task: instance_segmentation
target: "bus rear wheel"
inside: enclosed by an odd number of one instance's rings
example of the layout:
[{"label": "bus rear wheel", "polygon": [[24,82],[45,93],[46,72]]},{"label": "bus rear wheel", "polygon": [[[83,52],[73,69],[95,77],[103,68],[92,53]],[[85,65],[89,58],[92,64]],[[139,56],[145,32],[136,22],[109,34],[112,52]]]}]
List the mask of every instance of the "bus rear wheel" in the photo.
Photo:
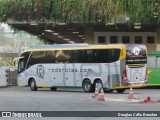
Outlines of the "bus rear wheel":
[{"label": "bus rear wheel", "polygon": [[125,91],[125,89],[117,89],[116,91],[119,93],[124,93]]},{"label": "bus rear wheel", "polygon": [[93,90],[93,86],[90,80],[88,79],[84,81],[82,86],[85,92],[92,92]]},{"label": "bus rear wheel", "polygon": [[36,83],[34,79],[32,79],[30,83],[30,87],[31,91],[37,91],[37,88]]},{"label": "bus rear wheel", "polygon": [[56,91],[57,89],[57,87],[50,87],[51,91]]}]

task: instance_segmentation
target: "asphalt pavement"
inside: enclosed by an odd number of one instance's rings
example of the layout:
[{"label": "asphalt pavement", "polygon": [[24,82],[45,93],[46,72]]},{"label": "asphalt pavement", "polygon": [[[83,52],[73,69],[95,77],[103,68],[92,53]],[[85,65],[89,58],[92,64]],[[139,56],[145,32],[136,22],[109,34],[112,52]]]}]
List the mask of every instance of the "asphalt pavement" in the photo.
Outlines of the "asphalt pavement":
[{"label": "asphalt pavement", "polygon": [[[37,91],[32,91],[27,87],[8,86],[10,87],[8,87],[0,88],[0,111],[19,111],[23,112],[28,111],[37,111],[35,112],[42,111],[42,112],[47,111],[53,112],[61,111],[61,112],[57,114],[61,114],[62,111],[73,111],[73,113],[74,114],[68,113],[71,114],[71,119],[75,118],[75,114],[76,115],[75,111],[92,111],[90,112],[97,111],[103,111],[102,114],[106,112],[106,114],[107,114],[111,111],[119,112],[117,114],[127,113],[127,111],[133,111],[137,113],[145,111],[150,111],[154,113],[154,111],[159,111],[160,106],[160,102],[158,101],[160,98],[159,89],[133,89],[133,94],[136,98],[132,99],[128,99],[128,98],[130,91],[129,89],[124,92],[123,94],[119,94],[115,91],[112,93],[104,93],[104,95],[105,101],[99,101],[97,97],[97,99],[91,97],[95,94],[93,93],[86,93],[81,89],[59,89],[56,91],[50,91],[50,89],[44,88]],[[149,96],[151,100],[152,101],[147,103],[143,102],[139,102],[139,100],[143,100],[147,98]],[[109,117],[106,117],[108,115],[104,115],[105,117],[96,117],[97,112],[95,115],[94,119],[109,119]],[[63,115],[59,115],[57,119],[62,119]],[[88,115],[87,117],[85,117],[86,120],[90,120],[91,119]],[[75,119],[83,119],[85,118],[80,116]],[[121,118],[127,117],[122,115],[123,116],[118,116]],[[68,116],[65,120],[70,118]],[[49,116],[47,119],[51,119]],[[5,119],[7,118],[3,118],[1,119]],[[43,118],[38,118],[41,119]]]}]

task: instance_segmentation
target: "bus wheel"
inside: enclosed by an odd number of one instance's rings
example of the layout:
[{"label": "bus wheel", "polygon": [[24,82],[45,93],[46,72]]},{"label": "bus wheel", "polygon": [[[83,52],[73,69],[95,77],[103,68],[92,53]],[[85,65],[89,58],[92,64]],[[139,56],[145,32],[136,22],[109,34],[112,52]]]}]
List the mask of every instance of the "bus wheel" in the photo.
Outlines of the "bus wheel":
[{"label": "bus wheel", "polygon": [[92,92],[93,90],[93,86],[90,80],[88,79],[84,81],[82,86],[85,92]]},{"label": "bus wheel", "polygon": [[50,87],[51,91],[56,91],[57,89],[57,87]]},{"label": "bus wheel", "polygon": [[125,89],[117,89],[116,91],[119,93],[124,93],[125,91]]},{"label": "bus wheel", "polygon": [[115,90],[111,89],[104,89],[104,92],[107,93],[111,93]]},{"label": "bus wheel", "polygon": [[30,87],[31,91],[37,91],[36,83],[34,79],[32,79],[30,83]]}]

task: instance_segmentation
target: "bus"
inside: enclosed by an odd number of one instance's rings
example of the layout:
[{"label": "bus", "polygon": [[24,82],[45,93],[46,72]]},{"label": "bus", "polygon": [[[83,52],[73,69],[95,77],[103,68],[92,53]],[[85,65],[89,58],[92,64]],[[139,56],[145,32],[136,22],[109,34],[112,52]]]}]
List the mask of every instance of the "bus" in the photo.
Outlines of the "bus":
[{"label": "bus", "polygon": [[148,54],[148,83],[147,81],[148,86],[160,86],[160,51],[153,51],[152,53]]},{"label": "bus", "polygon": [[118,93],[122,93],[131,86],[136,87],[141,87],[145,85],[147,81],[147,63],[146,46],[144,45],[129,44],[127,45],[120,44],[114,45],[100,45],[78,44],[60,44],[56,45],[48,45],[36,46],[22,52],[18,64],[18,86],[30,86],[31,91],[35,91],[39,88],[49,88],[54,91],[58,88],[70,87],[75,88],[83,88],[85,92],[93,92],[96,86],[99,90],[103,88],[105,92],[113,92],[115,89]]}]

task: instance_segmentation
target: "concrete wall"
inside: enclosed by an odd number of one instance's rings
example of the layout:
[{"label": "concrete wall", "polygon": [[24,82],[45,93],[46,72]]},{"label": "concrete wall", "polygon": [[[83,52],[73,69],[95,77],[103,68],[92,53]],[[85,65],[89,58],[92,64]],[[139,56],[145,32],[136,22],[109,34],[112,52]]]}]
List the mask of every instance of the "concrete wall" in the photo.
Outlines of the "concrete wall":
[{"label": "concrete wall", "polygon": [[160,51],[160,44],[157,44],[156,46],[156,50],[159,51]]},{"label": "concrete wall", "polygon": [[160,51],[160,27],[158,27],[157,30],[157,43],[156,47],[157,51]]},{"label": "concrete wall", "polygon": [[94,31],[93,26],[90,26],[86,27],[84,32],[85,34],[84,35],[85,41],[84,42],[91,44],[92,44],[94,43],[93,39],[94,41]]},{"label": "concrete wall", "polygon": [[[118,40],[118,43],[122,43],[122,37],[125,36],[129,36],[130,38],[130,43],[133,44],[134,44],[135,36],[140,36],[142,37],[142,41],[143,43],[141,44],[145,44],[147,46],[148,52],[148,53],[152,52],[150,51],[159,50],[160,45],[157,45],[157,36],[157,32],[94,32],[94,44],[98,44],[98,36],[105,36],[106,45],[107,44],[111,43],[110,42],[110,36],[117,36]],[[153,43],[147,43],[147,36],[154,36],[155,40],[155,42]],[[158,43],[160,43],[160,40],[159,41]],[[160,39],[160,36],[158,38]],[[160,34],[160,29],[159,32]]]},{"label": "concrete wall", "polygon": [[160,27],[158,27],[157,30],[157,44],[160,44]]}]

